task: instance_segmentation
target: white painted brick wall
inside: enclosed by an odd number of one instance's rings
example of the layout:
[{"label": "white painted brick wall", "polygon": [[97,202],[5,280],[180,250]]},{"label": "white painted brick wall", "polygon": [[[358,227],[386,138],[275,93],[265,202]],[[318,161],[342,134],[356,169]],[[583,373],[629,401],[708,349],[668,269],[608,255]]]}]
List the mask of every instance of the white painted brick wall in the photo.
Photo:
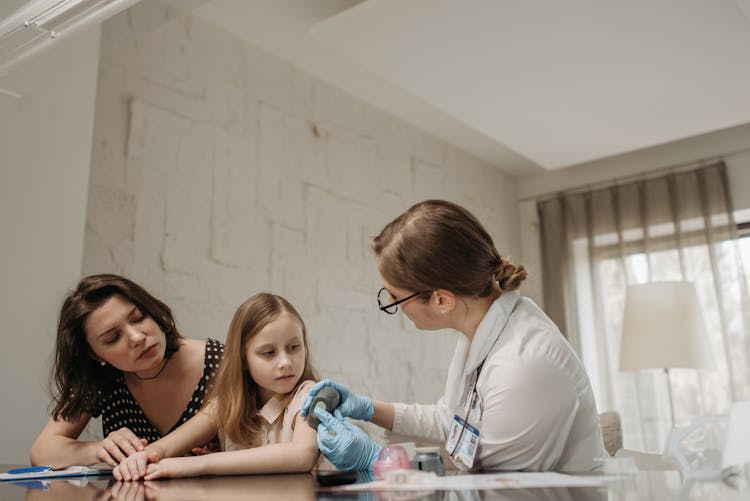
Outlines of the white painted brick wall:
[{"label": "white painted brick wall", "polygon": [[369,241],[387,222],[418,200],[434,197],[452,199],[472,209],[488,227],[502,253],[519,255],[515,179],[379,110],[202,21],[191,18],[177,19],[154,30],[133,28],[135,20],[146,22],[146,6],[141,11],[112,19],[104,26],[83,273],[119,272],[143,284],[170,305],[185,336],[223,338],[235,308],[253,293],[268,290],[286,296],[300,311],[308,326],[314,362],[321,375],[340,379],[355,389],[379,398],[406,401],[433,402],[441,395],[456,333],[416,331],[406,317],[385,315],[376,309],[375,295],[380,285]]}]

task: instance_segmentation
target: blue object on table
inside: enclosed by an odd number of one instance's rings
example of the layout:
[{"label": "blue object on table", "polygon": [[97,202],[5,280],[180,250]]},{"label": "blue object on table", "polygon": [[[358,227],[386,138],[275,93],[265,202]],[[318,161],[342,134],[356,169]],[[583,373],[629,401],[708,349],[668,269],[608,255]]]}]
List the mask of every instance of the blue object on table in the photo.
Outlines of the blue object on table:
[{"label": "blue object on table", "polygon": [[31,466],[29,467],[14,468],[7,471],[8,474],[15,474],[32,473],[48,471],[52,469],[50,466]]},{"label": "blue object on table", "polygon": [[14,468],[5,473],[0,473],[0,482],[16,482],[22,480],[42,479],[64,477],[78,477],[102,475],[107,475],[111,474],[111,467],[105,465],[92,467],[82,466],[71,466],[66,468],[55,470],[48,466],[32,466],[28,467]]}]

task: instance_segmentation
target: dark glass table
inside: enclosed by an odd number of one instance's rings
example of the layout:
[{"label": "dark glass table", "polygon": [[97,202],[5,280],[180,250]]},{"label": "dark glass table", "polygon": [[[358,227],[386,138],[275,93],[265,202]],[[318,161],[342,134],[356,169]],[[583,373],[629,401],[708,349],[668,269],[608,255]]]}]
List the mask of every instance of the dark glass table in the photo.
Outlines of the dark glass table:
[{"label": "dark glass table", "polygon": [[[741,479],[740,485],[734,487],[721,482],[700,482],[684,481],[678,471],[642,471],[636,475],[625,477],[609,483],[604,487],[531,488],[468,491],[354,492],[335,492],[318,486],[313,474],[293,474],[209,477],[138,482],[117,482],[110,476],[53,479],[26,485],[18,485],[4,482],[0,483],[0,499],[4,501],[28,500],[92,501],[110,500],[127,501],[166,500],[311,500],[405,501],[410,500],[458,500],[462,501],[489,500],[545,501],[557,500],[572,501],[719,500],[746,499],[750,497],[745,479]],[[16,465],[0,465],[0,471],[4,471]]]}]

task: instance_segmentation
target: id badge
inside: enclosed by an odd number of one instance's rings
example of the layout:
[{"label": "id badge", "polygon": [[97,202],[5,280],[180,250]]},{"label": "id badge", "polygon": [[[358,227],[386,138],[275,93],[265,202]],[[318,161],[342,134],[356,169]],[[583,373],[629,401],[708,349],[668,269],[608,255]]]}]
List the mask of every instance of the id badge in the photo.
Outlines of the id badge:
[{"label": "id badge", "polygon": [[451,456],[451,460],[455,464],[457,468],[463,471],[468,471],[473,467],[475,458],[479,443],[480,432],[481,406],[478,405],[470,410],[467,421],[457,414],[454,416],[445,446],[447,451],[454,451]]}]

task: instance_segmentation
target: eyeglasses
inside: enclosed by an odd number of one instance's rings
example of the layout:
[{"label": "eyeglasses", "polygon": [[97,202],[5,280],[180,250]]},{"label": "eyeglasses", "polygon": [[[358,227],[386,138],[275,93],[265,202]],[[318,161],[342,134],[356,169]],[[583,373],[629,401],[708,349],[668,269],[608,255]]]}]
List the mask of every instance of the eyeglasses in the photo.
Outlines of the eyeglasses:
[{"label": "eyeglasses", "polygon": [[[380,310],[390,314],[395,314],[398,310],[398,305],[422,294],[430,293],[433,292],[429,290],[416,292],[404,298],[396,300],[394,296],[384,287],[379,290],[377,298],[379,307]],[[395,299],[391,304],[383,304],[391,299]]]}]

